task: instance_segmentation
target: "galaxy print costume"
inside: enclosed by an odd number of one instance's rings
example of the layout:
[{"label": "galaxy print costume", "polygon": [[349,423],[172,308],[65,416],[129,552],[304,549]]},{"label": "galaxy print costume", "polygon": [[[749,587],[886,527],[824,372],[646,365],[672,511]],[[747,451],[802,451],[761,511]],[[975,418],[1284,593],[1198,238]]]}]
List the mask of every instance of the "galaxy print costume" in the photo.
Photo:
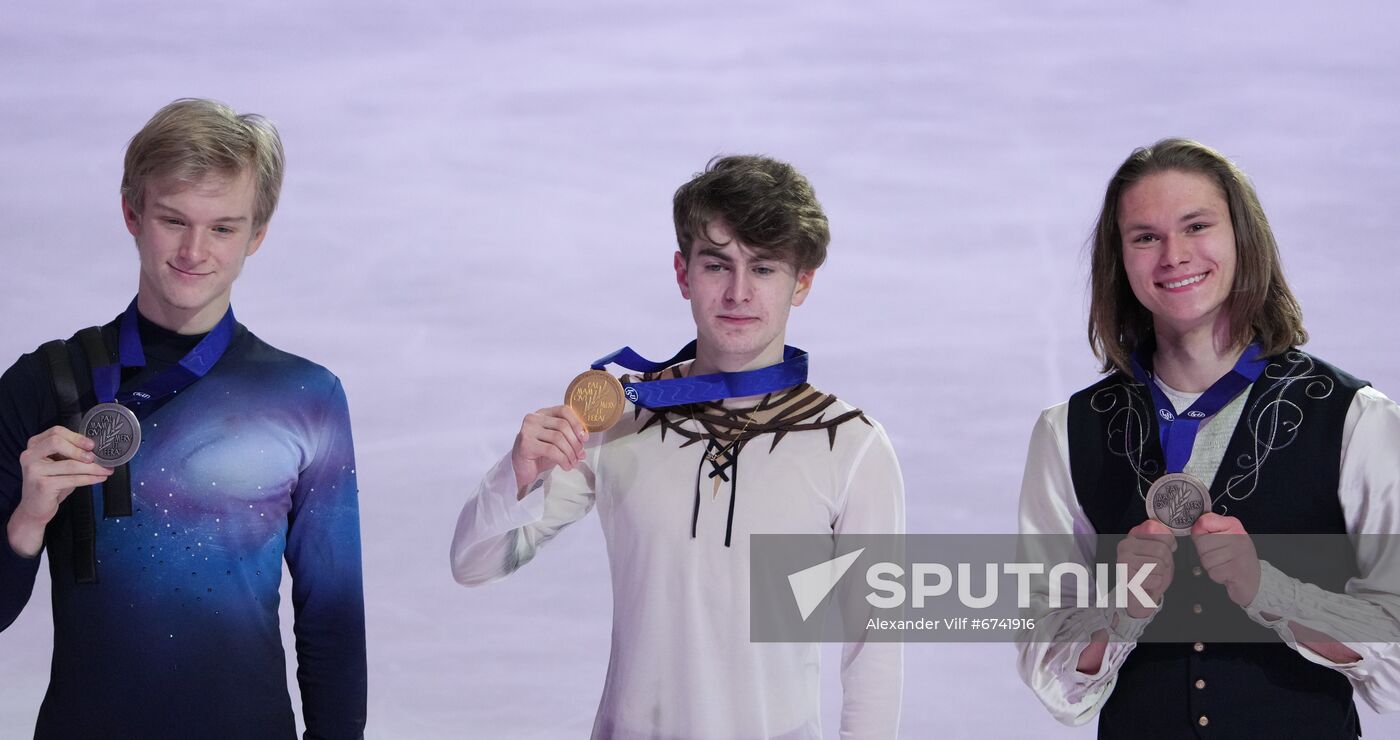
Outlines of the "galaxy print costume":
[{"label": "galaxy print costume", "polygon": [[[271,347],[238,324],[227,352],[206,376],[175,395],[143,420],[143,446],[129,465],[133,512],[130,517],[104,518],[100,485],[95,490],[97,583],[78,583],[73,568],[71,513],[62,509],[46,531],[54,620],[54,656],[49,687],[38,717],[35,738],[295,738],[277,610],[283,556],[292,575],[297,661],[307,738],[361,738],[366,717],[366,668],[357,494],[348,407],[338,378],[320,366]],[[47,366],[38,353],[25,355],[0,378],[0,521],[6,521],[20,502],[22,479],[18,459],[31,437],[57,423],[58,412]],[[138,324],[148,367],[123,372],[121,390],[128,391],[182,357],[202,337],[177,335],[141,318]],[[40,559],[19,557],[0,541],[0,626],[11,624],[30,597]],[[88,364],[77,342],[68,343],[85,408],[93,404]],[[116,321],[102,328],[110,343],[116,340]]]},{"label": "galaxy print costume", "polygon": [[[612,648],[592,737],[610,740],[773,740],[817,740],[823,736],[820,718],[820,645],[813,643],[756,643],[750,641],[750,534],[763,533],[871,534],[904,532],[904,491],[899,466],[884,428],[849,404],[804,384],[765,396],[755,408],[737,411],[712,402],[645,411],[629,404],[617,426],[589,436],[583,460],[570,472],[556,467],[532,484],[520,500],[509,453],[489,472],[461,512],[452,549],[453,575],[465,585],[499,580],[533,559],[544,544],[596,506],[607,543],[613,598]],[[842,686],[841,737],[895,738],[901,709],[902,647],[893,643],[846,643],[839,664]],[[671,367],[663,376],[680,377],[681,369]]]}]

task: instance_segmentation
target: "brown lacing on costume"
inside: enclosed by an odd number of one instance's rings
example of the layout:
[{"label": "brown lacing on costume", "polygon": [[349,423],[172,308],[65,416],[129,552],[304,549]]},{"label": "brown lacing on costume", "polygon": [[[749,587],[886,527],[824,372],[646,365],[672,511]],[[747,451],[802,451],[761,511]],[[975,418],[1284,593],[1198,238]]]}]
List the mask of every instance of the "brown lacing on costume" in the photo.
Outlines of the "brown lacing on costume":
[{"label": "brown lacing on costume", "polygon": [[[805,383],[786,390],[765,395],[756,406],[746,409],[728,409],[720,401],[689,404],[650,410],[651,415],[638,429],[638,434],[654,426],[660,426],[662,441],[668,430],[685,439],[682,448],[705,441],[706,449],[697,469],[691,535],[695,538],[701,499],[700,483],[705,461],[711,462],[710,479],[715,479],[716,494],[721,481],[731,484],[724,546],[730,547],[737,490],[738,456],[749,441],[764,434],[773,434],[770,453],[786,435],[792,432],[826,430],[830,449],[834,447],[837,429],[842,424],[855,419],[871,424],[859,408],[826,420],[824,413],[838,400],[834,395],[822,393]],[[655,373],[643,374],[639,380],[646,381],[684,377],[680,365]],[[701,431],[688,430],[682,424],[692,419],[700,425]],[[640,418],[643,409],[635,407],[635,415]]]}]

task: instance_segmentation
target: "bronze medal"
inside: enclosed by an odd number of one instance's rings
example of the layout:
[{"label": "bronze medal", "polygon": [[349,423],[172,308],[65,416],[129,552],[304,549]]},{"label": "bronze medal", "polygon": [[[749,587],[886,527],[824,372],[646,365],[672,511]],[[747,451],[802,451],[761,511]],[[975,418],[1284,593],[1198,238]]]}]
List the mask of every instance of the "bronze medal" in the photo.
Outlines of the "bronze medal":
[{"label": "bronze medal", "polygon": [[1147,515],[1168,527],[1178,536],[1188,536],[1196,519],[1211,509],[1211,500],[1208,488],[1200,479],[1185,473],[1167,473],[1154,482],[1146,493],[1146,507]]},{"label": "bronze medal", "polygon": [[565,402],[581,419],[590,433],[599,432],[609,429],[621,419],[625,403],[624,389],[620,381],[609,373],[599,370],[589,370],[577,376],[568,386],[565,396]]}]

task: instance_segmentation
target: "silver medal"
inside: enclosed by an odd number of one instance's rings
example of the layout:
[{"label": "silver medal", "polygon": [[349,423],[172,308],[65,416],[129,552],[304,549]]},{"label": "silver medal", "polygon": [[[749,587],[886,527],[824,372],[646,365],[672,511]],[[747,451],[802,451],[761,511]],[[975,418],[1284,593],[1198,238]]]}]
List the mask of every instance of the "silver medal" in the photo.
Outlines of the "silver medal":
[{"label": "silver medal", "polygon": [[80,432],[95,441],[93,452],[99,465],[109,468],[116,468],[132,459],[139,448],[141,441],[141,431],[140,422],[132,411],[117,403],[101,403],[89,409],[82,419],[80,425]]},{"label": "silver medal", "polygon": [[1211,500],[1208,488],[1200,479],[1185,473],[1168,473],[1155,481],[1146,493],[1146,510],[1149,517],[1158,521],[1169,528],[1178,536],[1187,536],[1197,518],[1211,509]]}]

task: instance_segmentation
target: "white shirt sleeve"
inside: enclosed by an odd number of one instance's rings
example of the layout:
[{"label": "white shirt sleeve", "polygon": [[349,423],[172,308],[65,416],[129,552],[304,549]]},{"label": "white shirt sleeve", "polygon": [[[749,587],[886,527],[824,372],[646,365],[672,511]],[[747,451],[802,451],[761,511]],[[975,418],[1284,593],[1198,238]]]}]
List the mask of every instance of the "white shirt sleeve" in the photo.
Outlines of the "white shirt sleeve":
[{"label": "white shirt sleeve", "polygon": [[[897,737],[902,702],[903,650],[900,642],[850,642],[843,646],[841,669],[843,696],[840,733],[841,740],[879,740]],[[883,428],[873,421],[874,430],[857,456],[846,484],[843,504],[834,524],[834,533],[839,537],[844,534],[903,534],[905,530],[905,508],[903,479],[893,448]]]},{"label": "white shirt sleeve", "polygon": [[[1087,723],[1099,711],[1114,687],[1119,667],[1136,645],[1136,641],[1151,619],[1131,619],[1123,609],[1103,610],[1066,608],[1036,612],[1035,638],[1018,642],[1018,670],[1023,680],[1060,723],[1077,726]],[[1077,499],[1070,474],[1067,438],[1068,403],[1045,409],[1033,429],[1024,472],[1019,504],[1019,530],[1022,535],[1076,535],[1076,560],[1093,574],[1096,533]],[[1098,672],[1088,675],[1077,670],[1077,663],[1092,634],[1101,629],[1111,632]],[[1033,598],[1048,604],[1048,594],[1033,593]]]},{"label": "white shirt sleeve", "polygon": [[451,547],[450,558],[454,578],[463,585],[480,585],[503,578],[531,560],[539,548],[566,527],[586,515],[595,503],[596,478],[604,434],[593,434],[585,444],[585,457],[571,472],[556,467],[529,485],[527,495],[519,499],[510,453],[506,454],[485,476],[460,513]]},{"label": "white shirt sleeve", "polygon": [[[1359,390],[1348,409],[1343,432],[1339,497],[1349,534],[1354,535],[1358,576],[1347,583],[1342,594],[1331,593],[1287,575],[1262,560],[1260,590],[1246,611],[1257,623],[1272,627],[1292,647],[1310,661],[1335,669],[1347,676],[1356,692],[1376,711],[1400,711],[1400,540],[1400,411],[1400,407],[1377,390],[1368,387]],[[1329,635],[1364,636],[1369,639],[1341,642],[1362,657],[1360,661],[1346,664],[1334,663],[1297,642],[1289,623],[1299,624]]]}]

